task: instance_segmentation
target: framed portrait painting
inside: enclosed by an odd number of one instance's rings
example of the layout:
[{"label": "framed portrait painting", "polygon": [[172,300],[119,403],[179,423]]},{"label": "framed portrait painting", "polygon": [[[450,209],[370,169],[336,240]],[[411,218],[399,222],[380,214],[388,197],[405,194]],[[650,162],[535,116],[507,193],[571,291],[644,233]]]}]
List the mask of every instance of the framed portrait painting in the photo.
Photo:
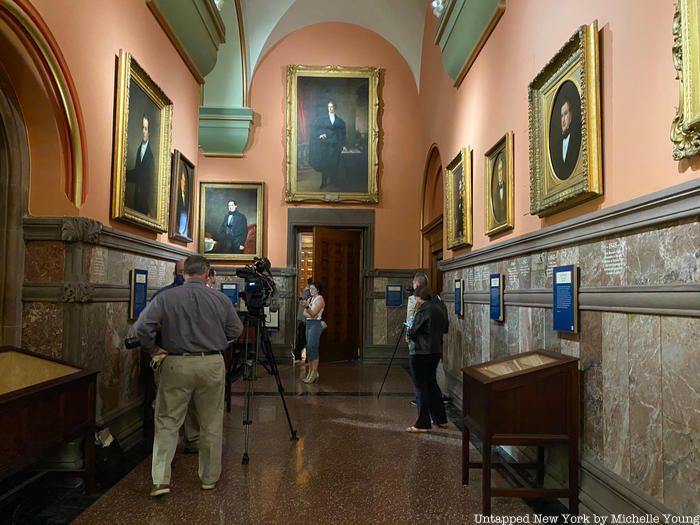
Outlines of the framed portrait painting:
[{"label": "framed portrait painting", "polygon": [[287,93],[286,158],[287,175],[285,198],[287,202],[378,202],[378,154],[379,132],[378,119],[379,97],[379,69],[370,67],[312,66],[290,65],[287,69]]},{"label": "framed portrait painting", "polygon": [[505,134],[485,155],[484,181],[485,199],[485,233],[490,236],[514,228],[514,176],[513,131]]},{"label": "framed portrait painting", "polygon": [[118,58],[118,67],[116,91],[112,186],[112,218],[130,222],[150,230],[165,232],[168,227],[168,205],[171,171],[171,152],[172,103],[128,52],[120,50]]},{"label": "framed portrait painting", "polygon": [[679,160],[692,157],[700,153],[700,0],[678,0],[673,22],[673,34],[674,40],[672,49],[674,65],[678,73],[677,77],[680,82],[680,97],[675,118],[672,123],[671,138],[673,145],[673,160]]},{"label": "framed portrait painting", "polygon": [[170,185],[171,189],[170,204],[169,238],[174,240],[188,243],[192,242],[193,232],[194,197],[195,166],[178,150],[174,150],[172,157],[172,173]]},{"label": "framed portrait painting", "polygon": [[263,257],[264,212],[263,208],[264,196],[264,183],[227,183],[201,182],[200,186],[199,229],[199,252],[211,260],[251,261],[255,257]]},{"label": "framed portrait painting", "polygon": [[470,246],[472,241],[472,148],[466,147],[449,163],[445,170],[445,187],[447,206],[447,227],[448,249],[453,249],[464,246]]},{"label": "framed portrait painting", "polygon": [[555,213],[602,194],[603,190],[602,171],[599,72],[598,32],[597,22],[582,26],[539,73],[529,85],[529,133],[530,145],[531,213],[542,217]]}]

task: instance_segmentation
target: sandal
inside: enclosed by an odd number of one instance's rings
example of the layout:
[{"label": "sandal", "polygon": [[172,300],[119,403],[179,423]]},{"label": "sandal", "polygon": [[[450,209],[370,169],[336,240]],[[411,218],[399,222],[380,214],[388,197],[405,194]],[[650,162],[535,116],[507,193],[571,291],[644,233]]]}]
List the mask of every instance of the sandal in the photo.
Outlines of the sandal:
[{"label": "sandal", "polygon": [[413,433],[428,433],[429,429],[418,428],[414,426],[410,426],[405,429],[406,432]]}]

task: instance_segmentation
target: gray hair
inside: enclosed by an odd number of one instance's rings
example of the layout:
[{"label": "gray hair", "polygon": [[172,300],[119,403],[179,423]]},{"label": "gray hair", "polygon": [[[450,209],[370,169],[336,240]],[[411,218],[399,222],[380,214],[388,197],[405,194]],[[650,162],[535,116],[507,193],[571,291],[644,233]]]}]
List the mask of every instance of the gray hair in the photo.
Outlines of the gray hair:
[{"label": "gray hair", "polygon": [[208,274],[210,269],[210,264],[206,258],[200,255],[193,255],[188,257],[185,261],[185,266],[184,270],[186,275],[197,275]]},{"label": "gray hair", "polygon": [[419,288],[421,286],[428,286],[428,281],[427,277],[424,273],[420,272],[419,272],[415,274],[414,279],[418,284]]}]

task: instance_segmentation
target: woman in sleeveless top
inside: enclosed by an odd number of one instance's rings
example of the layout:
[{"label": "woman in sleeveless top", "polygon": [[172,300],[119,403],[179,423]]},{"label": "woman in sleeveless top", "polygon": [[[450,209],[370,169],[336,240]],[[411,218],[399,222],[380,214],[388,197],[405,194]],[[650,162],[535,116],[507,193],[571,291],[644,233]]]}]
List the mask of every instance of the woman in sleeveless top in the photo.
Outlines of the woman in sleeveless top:
[{"label": "woman in sleeveless top", "polygon": [[320,294],[322,289],[320,282],[313,282],[309,288],[311,296],[304,310],[304,315],[306,322],[307,361],[309,362],[308,372],[306,376],[303,380],[306,383],[313,383],[317,381],[319,377],[318,371],[320,338],[322,330],[322,316],[325,306],[325,302],[323,298]]}]

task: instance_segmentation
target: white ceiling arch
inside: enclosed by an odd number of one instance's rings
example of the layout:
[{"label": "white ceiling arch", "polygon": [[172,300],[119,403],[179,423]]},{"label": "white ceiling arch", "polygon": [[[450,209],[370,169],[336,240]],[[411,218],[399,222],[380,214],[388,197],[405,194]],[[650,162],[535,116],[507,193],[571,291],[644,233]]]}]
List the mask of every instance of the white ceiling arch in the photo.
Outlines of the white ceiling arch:
[{"label": "white ceiling arch", "polygon": [[341,22],[355,24],[377,33],[393,45],[403,57],[412,71],[417,87],[419,86],[422,44],[424,24],[428,0],[242,0],[242,8],[248,55],[248,80],[252,79],[252,74],[262,57],[278,42],[291,33],[303,27],[324,22]]}]

